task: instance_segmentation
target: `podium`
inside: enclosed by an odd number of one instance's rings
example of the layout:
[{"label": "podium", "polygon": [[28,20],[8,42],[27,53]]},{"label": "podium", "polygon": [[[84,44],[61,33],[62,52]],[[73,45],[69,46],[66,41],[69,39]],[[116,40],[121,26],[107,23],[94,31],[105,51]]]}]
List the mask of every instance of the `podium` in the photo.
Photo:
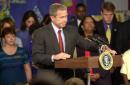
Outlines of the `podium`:
[{"label": "podium", "polygon": [[[87,58],[84,56],[82,57],[80,57],[71,59],[63,60],[55,61],[55,68],[66,68],[75,69],[90,68],[99,68],[100,66],[98,58],[98,56],[94,56]],[[113,67],[120,67],[122,64],[122,60],[121,55],[116,55],[114,56],[113,57]]]},{"label": "podium", "polygon": [[[76,69],[91,68],[99,68],[100,67],[99,58],[98,60],[99,57],[98,56],[94,56],[87,58],[84,56],[80,57],[71,59],[63,60],[55,61],[55,68],[65,68]],[[113,67],[120,67],[122,64],[122,60],[123,62],[121,55],[116,55],[111,57],[113,57]],[[88,75],[88,85],[90,85],[90,75]]]}]

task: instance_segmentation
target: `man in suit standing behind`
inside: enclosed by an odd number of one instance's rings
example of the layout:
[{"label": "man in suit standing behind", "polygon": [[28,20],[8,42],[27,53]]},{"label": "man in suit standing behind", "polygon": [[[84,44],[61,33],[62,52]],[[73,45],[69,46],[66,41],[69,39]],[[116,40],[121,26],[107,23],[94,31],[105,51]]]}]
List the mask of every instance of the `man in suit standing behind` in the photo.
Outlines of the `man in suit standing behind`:
[{"label": "man in suit standing behind", "polygon": [[75,26],[75,29],[78,30],[80,24],[83,19],[86,15],[87,8],[86,7],[83,3],[78,3],[76,6],[75,13],[72,17],[71,15],[70,22],[69,20],[68,24]]},{"label": "man in suit standing behind", "polygon": [[[121,23],[117,22],[114,12],[115,12],[115,7],[113,3],[109,2],[104,2],[104,4],[102,6],[101,10],[101,14],[103,19],[101,21],[97,22],[96,26],[96,30],[99,35],[109,44],[110,48],[115,49],[113,50],[117,50],[116,46],[117,32],[120,24]],[[113,74],[112,72],[112,81],[113,85],[119,85],[120,78],[119,74],[120,76],[120,69],[118,68],[116,69],[115,70]]]},{"label": "man in suit standing behind", "polygon": [[98,34],[106,40],[112,49],[116,49],[115,45],[116,41],[117,33],[119,24],[116,19],[114,15],[115,9],[115,7],[113,3],[109,2],[104,2],[104,4],[102,6],[101,11],[101,15],[103,19],[100,21],[96,23],[96,30]]},{"label": "man in suit standing behind", "polygon": [[95,50],[97,48],[98,50],[98,47],[94,42],[86,40],[84,40],[84,38],[80,36],[76,30],[71,26],[67,26],[67,15],[68,17],[67,9],[64,5],[57,3],[55,3],[51,5],[49,11],[50,17],[52,22],[47,25],[36,30],[33,35],[33,47],[32,52],[33,60],[34,64],[40,68],[41,69],[52,69],[59,73],[65,80],[73,76],[70,70],[69,72],[68,69],[61,70],[56,70],[54,67],[54,62],[57,60],[66,59],[70,58],[74,51],[76,45],[79,46],[79,47],[87,50],[87,49],[91,49]]}]

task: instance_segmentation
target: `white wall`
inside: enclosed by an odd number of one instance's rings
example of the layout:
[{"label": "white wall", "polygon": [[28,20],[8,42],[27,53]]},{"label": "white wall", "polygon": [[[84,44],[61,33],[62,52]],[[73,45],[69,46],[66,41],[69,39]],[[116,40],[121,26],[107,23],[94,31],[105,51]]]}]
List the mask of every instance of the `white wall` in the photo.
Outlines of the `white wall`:
[{"label": "white wall", "polygon": [[116,7],[116,10],[128,10],[128,0],[103,0],[105,1],[109,1],[113,3]]}]

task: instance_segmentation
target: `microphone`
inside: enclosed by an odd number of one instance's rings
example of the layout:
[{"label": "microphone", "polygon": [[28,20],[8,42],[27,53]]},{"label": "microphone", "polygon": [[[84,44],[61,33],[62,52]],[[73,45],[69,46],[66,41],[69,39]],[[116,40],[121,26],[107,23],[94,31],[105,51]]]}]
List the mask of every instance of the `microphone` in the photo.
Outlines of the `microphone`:
[{"label": "microphone", "polygon": [[111,48],[107,47],[110,45],[108,43],[104,41],[100,38],[98,38],[92,37],[91,40],[99,45],[99,53],[101,53],[105,51],[105,50],[109,50]]},{"label": "microphone", "polygon": [[103,44],[109,45],[109,44],[100,38],[99,37],[95,38],[96,37],[92,37],[89,39],[95,42],[100,45],[105,45]]},{"label": "microphone", "polygon": [[98,37],[96,38],[104,44],[109,45],[109,43],[104,40],[100,37]]}]

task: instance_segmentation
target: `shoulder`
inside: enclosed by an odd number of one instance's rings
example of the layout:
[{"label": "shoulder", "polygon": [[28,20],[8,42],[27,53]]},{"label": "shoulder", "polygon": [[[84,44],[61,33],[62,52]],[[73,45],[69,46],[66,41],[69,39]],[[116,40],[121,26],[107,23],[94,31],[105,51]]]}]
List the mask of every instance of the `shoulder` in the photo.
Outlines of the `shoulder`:
[{"label": "shoulder", "polygon": [[130,49],[128,50],[123,54],[123,58],[130,58]]},{"label": "shoulder", "polygon": [[127,25],[130,24],[130,20],[128,20],[123,23]]},{"label": "shoulder", "polygon": [[130,20],[125,21],[123,24],[122,22],[123,29],[127,29],[130,28]]},{"label": "shoulder", "polygon": [[39,28],[34,31],[34,34],[43,34],[48,31],[48,30],[52,28],[51,24],[50,24],[43,26]]},{"label": "shoulder", "polygon": [[17,47],[17,54],[24,54],[28,52],[24,49],[25,48],[20,47]]}]

